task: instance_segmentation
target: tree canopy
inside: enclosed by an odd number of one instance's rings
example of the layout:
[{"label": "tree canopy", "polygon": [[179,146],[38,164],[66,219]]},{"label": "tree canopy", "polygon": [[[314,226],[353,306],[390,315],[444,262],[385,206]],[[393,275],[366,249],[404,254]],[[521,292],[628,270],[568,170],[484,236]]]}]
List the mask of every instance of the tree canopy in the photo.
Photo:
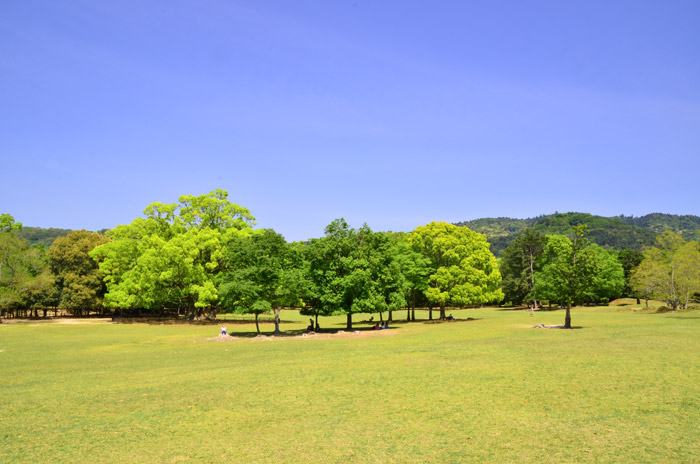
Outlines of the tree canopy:
[{"label": "tree canopy", "polygon": [[403,274],[390,238],[386,233],[374,232],[365,224],[359,229],[352,229],[343,218],[334,221],[326,227],[324,237],[310,241],[307,250],[307,258],[309,262],[309,276],[313,285],[311,304],[321,315],[343,314],[347,315],[347,329],[352,328],[352,313],[394,311],[402,308],[406,305],[405,294],[408,284]]},{"label": "tree canopy", "polygon": [[81,231],[73,231],[66,236],[57,238],[47,251],[48,261],[51,271],[56,277],[57,290],[59,295],[59,303],[62,307],[70,310],[76,315],[81,315],[84,310],[101,308],[104,291],[103,279],[98,270],[97,264],[88,254],[96,247],[109,242],[108,238],[95,232]]},{"label": "tree canopy", "polygon": [[656,245],[643,251],[643,259],[639,266],[633,271],[631,280],[633,288],[641,294],[663,300],[674,310],[680,307],[686,308],[692,296],[696,293],[700,293],[700,243],[693,241],[687,242],[680,236],[668,230],[658,237]]},{"label": "tree canopy", "polygon": [[473,232],[465,227],[460,227],[443,222],[433,222],[425,226],[420,226],[413,231],[409,239],[414,249],[428,258],[431,264],[432,272],[429,278],[430,285],[425,294],[429,301],[440,307],[440,317],[445,319],[445,306],[450,305],[462,306],[502,301],[503,293],[500,287],[501,278],[496,259],[489,249],[489,245],[484,235]]},{"label": "tree canopy", "polygon": [[218,189],[205,195],[195,196],[181,196],[178,203],[164,204],[159,202],[153,203],[144,210],[145,218],[138,218],[128,225],[121,225],[109,232],[108,236],[112,241],[96,248],[91,254],[98,262],[107,287],[104,303],[109,307],[122,309],[139,308],[150,310],[174,309],[179,313],[183,310],[188,318],[195,319],[212,316],[210,312],[205,310],[212,307],[220,298],[213,278],[220,270],[223,263],[225,247],[233,238],[251,233],[254,219],[248,210],[229,201],[227,192]]}]

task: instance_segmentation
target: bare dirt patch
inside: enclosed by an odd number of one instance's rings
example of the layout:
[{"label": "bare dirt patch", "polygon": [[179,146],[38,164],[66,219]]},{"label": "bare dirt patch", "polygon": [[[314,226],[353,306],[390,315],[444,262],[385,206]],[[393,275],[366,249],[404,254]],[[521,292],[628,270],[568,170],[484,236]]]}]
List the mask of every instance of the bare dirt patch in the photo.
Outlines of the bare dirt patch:
[{"label": "bare dirt patch", "polygon": [[95,324],[112,324],[112,318],[48,318],[46,319],[3,319],[3,324],[13,325],[14,324],[40,325],[55,324],[67,324],[71,325],[86,324],[94,325]]}]

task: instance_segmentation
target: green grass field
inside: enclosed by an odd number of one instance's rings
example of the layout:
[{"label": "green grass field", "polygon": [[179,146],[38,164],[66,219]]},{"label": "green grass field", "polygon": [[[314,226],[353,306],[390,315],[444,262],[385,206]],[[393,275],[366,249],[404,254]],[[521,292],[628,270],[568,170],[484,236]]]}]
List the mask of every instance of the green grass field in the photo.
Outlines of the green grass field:
[{"label": "green grass field", "polygon": [[[205,340],[218,333],[218,326],[27,323],[0,325],[0,463],[60,462],[214,462],[371,462],[692,463],[700,462],[700,311],[654,314],[610,308],[573,308],[573,330],[531,329],[536,323],[562,324],[563,311],[540,311],[531,318],[527,312],[491,309],[451,311],[456,318],[475,318],[465,322],[395,324],[389,334],[366,336],[244,339],[222,342]],[[309,318],[283,311],[283,330],[302,330]],[[320,319],[324,329],[343,329],[344,317]],[[253,324],[228,324],[229,331],[250,334]],[[271,332],[273,325],[265,322],[262,331]]]}]

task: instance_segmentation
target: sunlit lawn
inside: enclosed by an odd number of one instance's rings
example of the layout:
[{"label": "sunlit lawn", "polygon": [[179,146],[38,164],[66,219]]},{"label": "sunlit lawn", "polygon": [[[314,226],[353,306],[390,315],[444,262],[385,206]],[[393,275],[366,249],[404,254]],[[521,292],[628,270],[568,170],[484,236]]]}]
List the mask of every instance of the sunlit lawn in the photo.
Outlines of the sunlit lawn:
[{"label": "sunlit lawn", "polygon": [[[246,333],[250,337],[230,342],[207,341],[218,333],[218,326],[134,325],[108,324],[73,325],[50,323],[0,325],[0,462],[433,462],[573,462],[700,462],[700,311],[658,314],[613,311],[607,308],[576,308],[572,311],[574,330],[532,329],[537,322],[552,325],[563,323],[563,311],[541,311],[531,318],[527,312],[491,309],[451,311],[455,317],[473,321],[438,323],[396,323],[387,336],[336,338],[251,338],[254,324],[227,324],[230,332]],[[309,319],[294,312],[283,312],[283,331],[303,330]],[[321,318],[323,328],[344,329],[345,317]],[[272,323],[264,323],[261,330],[272,332]],[[370,317],[356,314],[355,321]]]}]

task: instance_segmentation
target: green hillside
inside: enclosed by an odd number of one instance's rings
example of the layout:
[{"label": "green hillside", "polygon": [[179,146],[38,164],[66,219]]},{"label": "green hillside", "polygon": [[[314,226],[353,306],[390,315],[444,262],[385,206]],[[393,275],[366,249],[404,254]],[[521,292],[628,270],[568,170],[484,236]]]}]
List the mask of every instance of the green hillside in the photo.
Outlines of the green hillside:
[{"label": "green hillside", "polygon": [[629,217],[621,216],[622,221],[628,224],[645,228],[653,231],[658,234],[668,230],[678,233],[687,240],[695,240],[700,238],[700,217],[693,215],[678,215],[658,213],[653,213],[640,217]]},{"label": "green hillside", "polygon": [[605,217],[582,213],[569,212],[524,219],[500,218],[484,218],[456,223],[456,225],[468,227],[472,230],[485,234],[491,245],[492,252],[498,256],[526,227],[531,227],[545,234],[569,234],[571,226],[585,224],[589,226],[591,240],[604,247],[615,249],[630,249],[641,250],[644,246],[653,245],[656,235],[668,229],[682,235],[687,239],[697,239],[700,226],[700,217],[691,215],[676,215],[655,213],[636,218],[623,216],[615,217]]},{"label": "green hillside", "polygon": [[19,237],[27,241],[30,245],[41,244],[45,245],[47,247],[51,245],[56,238],[68,235],[71,231],[70,229],[48,228],[32,227],[24,226],[21,231],[16,232]]}]

